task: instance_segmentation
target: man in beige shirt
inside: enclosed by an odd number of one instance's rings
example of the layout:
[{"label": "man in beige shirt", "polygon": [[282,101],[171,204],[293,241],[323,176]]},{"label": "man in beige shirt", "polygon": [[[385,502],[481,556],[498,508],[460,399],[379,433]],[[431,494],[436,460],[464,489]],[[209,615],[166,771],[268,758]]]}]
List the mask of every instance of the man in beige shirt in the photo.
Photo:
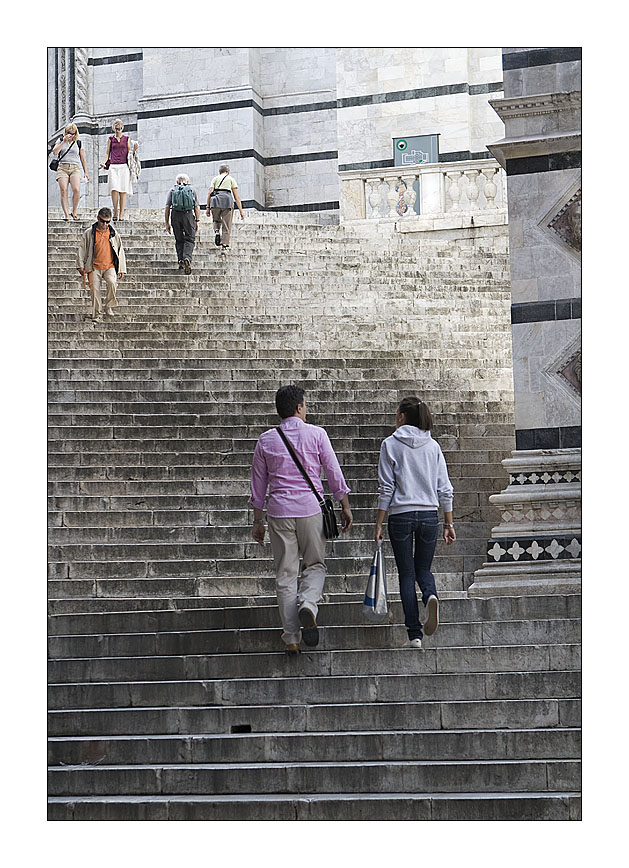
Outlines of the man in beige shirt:
[{"label": "man in beige shirt", "polygon": [[208,216],[212,216],[215,235],[215,244],[225,250],[229,248],[230,236],[234,205],[234,200],[239,210],[241,219],[244,220],[244,214],[236,180],[229,174],[230,170],[228,165],[221,165],[219,169],[219,175],[213,178],[208,195],[206,212]]}]

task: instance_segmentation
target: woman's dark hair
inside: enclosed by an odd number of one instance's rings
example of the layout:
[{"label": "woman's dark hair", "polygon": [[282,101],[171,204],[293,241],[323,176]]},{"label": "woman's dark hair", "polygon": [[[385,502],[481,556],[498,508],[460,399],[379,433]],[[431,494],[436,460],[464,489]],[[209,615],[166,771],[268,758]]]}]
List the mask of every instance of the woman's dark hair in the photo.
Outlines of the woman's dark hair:
[{"label": "woman's dark hair", "polygon": [[279,387],[275,397],[276,409],[281,419],[287,418],[295,414],[299,405],[303,404],[305,392],[302,388],[292,385]]},{"label": "woman's dark hair", "polygon": [[398,408],[399,412],[404,414],[406,418],[406,424],[412,425],[422,430],[431,431],[433,426],[432,416],[427,405],[415,396],[411,396],[402,399]]}]

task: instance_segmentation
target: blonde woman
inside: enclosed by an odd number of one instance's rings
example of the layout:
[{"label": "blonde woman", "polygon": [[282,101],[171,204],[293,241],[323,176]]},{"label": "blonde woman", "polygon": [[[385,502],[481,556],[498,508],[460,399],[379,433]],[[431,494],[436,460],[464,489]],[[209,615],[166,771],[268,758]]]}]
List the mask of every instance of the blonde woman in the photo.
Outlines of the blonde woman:
[{"label": "blonde woman", "polygon": [[[78,129],[74,122],[65,126],[63,138],[59,138],[52,149],[52,154],[60,160],[56,175],[60,190],[61,203],[65,221],[78,220],[77,212],[80,196],[81,166],[83,170],[86,183],[90,180],[88,175],[85,155],[79,138]],[[69,209],[68,186],[72,188],[72,212],[70,217]]]},{"label": "blonde woman", "polygon": [[123,135],[124,125],[120,119],[116,119],[112,125],[113,135],[108,138],[105,159],[100,165],[101,168],[108,168],[108,191],[112,197],[113,209],[113,220],[124,219],[126,197],[133,193],[131,178],[128,162],[128,158],[132,145],[130,137]]}]

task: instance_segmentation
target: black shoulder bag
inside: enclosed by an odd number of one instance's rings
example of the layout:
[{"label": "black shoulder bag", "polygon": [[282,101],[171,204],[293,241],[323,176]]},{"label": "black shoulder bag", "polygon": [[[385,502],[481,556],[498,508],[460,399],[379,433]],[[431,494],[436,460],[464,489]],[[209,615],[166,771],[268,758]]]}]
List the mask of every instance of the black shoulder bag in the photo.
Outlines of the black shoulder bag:
[{"label": "black shoulder bag", "polygon": [[50,170],[57,172],[60,163],[62,162],[62,158],[66,156],[74,143],[73,141],[61,156],[61,152],[57,157],[55,157],[50,161],[49,166]]},{"label": "black shoulder bag", "polygon": [[339,537],[339,530],[334,510],[333,501],[331,497],[322,498],[316,489],[312,481],[299,460],[290,443],[282,430],[278,426],[277,430],[293,460],[315,495],[318,501],[322,514],[324,535],[326,539],[333,539]]}]

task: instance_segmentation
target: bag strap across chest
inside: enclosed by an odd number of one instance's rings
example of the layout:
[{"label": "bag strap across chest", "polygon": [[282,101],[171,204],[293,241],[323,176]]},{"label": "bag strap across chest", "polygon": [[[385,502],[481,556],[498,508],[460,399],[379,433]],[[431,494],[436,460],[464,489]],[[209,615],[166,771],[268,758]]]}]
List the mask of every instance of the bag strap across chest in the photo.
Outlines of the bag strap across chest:
[{"label": "bag strap across chest", "polygon": [[325,505],[325,502],[315,487],[307,472],[302,465],[289,441],[279,426],[276,429],[284,443],[294,462],[309,485],[316,497],[320,505]]}]

